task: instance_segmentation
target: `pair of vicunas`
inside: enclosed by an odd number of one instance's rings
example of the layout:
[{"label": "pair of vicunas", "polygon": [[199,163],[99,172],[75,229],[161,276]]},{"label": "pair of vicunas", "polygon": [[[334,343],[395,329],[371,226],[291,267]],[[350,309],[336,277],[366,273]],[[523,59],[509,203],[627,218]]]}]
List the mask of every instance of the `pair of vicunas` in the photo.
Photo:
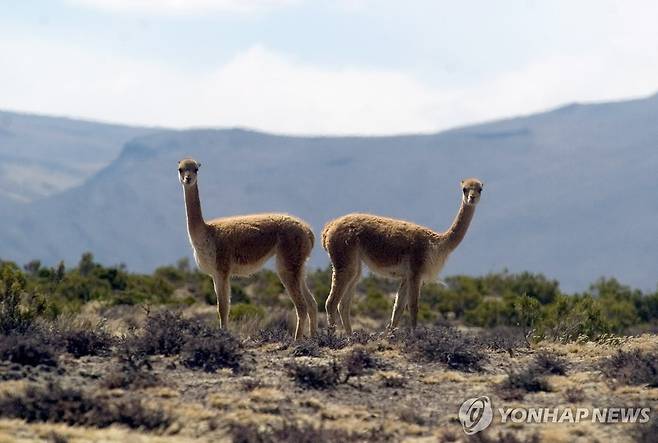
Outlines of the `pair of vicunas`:
[{"label": "pair of vicunas", "polygon": [[[328,326],[334,329],[339,315],[346,334],[351,334],[350,306],[361,271],[362,261],[375,273],[401,281],[388,327],[397,328],[405,306],[409,308],[412,329],[416,327],[420,290],[424,282],[435,279],[443,267],[449,255],[462,241],[472,218],[483,188],[482,182],[474,177],[461,181],[462,193],[460,208],[450,228],[444,232],[436,232],[428,228],[409,222],[367,214],[353,213],[338,218],[327,223],[322,232],[322,245],[329,255],[333,269],[331,289],[326,304]],[[318,306],[305,281],[305,264],[314,246],[314,235],[309,225],[298,218],[283,214],[261,214],[214,219],[207,222],[203,219],[196,177],[201,163],[189,158],[178,162],[178,175],[184,191],[189,237],[199,269],[212,277],[217,298],[217,308],[221,328],[227,327],[230,304],[230,276],[248,276],[260,269],[269,258],[276,256],[276,269],[282,283],[295,305],[297,317],[295,340],[302,339],[308,320],[311,337],[316,335]]]}]

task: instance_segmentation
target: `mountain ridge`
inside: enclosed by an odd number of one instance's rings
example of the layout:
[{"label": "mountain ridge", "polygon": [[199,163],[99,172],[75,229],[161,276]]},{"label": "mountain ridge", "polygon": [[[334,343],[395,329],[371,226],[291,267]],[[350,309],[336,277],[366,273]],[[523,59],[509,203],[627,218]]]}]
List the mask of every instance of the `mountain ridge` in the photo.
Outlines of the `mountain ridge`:
[{"label": "mountain ridge", "polygon": [[[131,138],[113,161],[79,185],[31,203],[0,217],[2,257],[24,262],[35,257],[50,263],[62,258],[73,264],[83,250],[92,250],[103,263],[125,262],[131,269],[145,271],[192,253],[187,241],[182,193],[175,172],[176,161],[191,155],[202,163],[199,181],[204,215],[210,219],[218,216],[273,211],[292,213],[310,221],[317,236],[325,222],[348,212],[369,212],[410,220],[438,230],[447,229],[459,206],[459,179],[476,175],[485,181],[485,192],[466,239],[448,262],[444,273],[484,273],[508,268],[513,271],[528,270],[558,278],[566,289],[580,290],[600,276],[607,275],[646,289],[655,287],[658,277],[650,264],[658,261],[658,236],[650,235],[658,224],[655,173],[658,168],[658,95],[645,99],[589,105],[565,106],[542,113],[457,128],[439,133],[373,137],[285,136],[238,128],[218,129],[164,130]],[[319,267],[327,263],[326,254],[317,246],[310,265]]]}]

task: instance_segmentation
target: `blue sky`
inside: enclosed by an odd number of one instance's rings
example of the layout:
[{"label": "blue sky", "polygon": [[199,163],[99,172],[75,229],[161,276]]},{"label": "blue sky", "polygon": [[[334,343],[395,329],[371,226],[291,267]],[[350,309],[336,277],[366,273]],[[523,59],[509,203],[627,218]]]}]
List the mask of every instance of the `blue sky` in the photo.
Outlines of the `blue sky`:
[{"label": "blue sky", "polygon": [[658,91],[658,3],[649,1],[491,1],[251,0],[106,0],[0,1],[0,109],[81,117],[114,122],[179,127],[204,126],[245,126],[276,132],[312,134],[381,134],[434,131],[479,121],[534,112],[575,101],[599,101],[645,96]]}]

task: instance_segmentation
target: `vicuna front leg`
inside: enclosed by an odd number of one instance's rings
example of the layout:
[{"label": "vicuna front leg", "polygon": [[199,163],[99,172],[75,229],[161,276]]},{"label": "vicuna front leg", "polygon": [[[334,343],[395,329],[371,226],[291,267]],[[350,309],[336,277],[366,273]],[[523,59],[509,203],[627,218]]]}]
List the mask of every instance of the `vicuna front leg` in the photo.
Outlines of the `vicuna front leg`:
[{"label": "vicuna front leg", "polygon": [[408,295],[408,291],[407,280],[403,279],[400,284],[399,288],[397,292],[394,306],[389,327],[391,329],[398,327],[402,314],[404,310],[407,305]]},{"label": "vicuna front leg", "polygon": [[217,298],[217,311],[221,329],[228,329],[228,320],[230,308],[230,296],[231,294],[229,278],[225,275],[218,275],[213,278],[214,288]]},{"label": "vicuna front leg", "polygon": [[408,295],[408,303],[411,320],[411,328],[415,329],[417,325],[418,308],[418,304],[420,295],[421,283],[420,279],[416,277],[412,277],[407,280],[408,289],[407,287]]},{"label": "vicuna front leg", "polygon": [[346,292],[356,276],[356,269],[345,268],[343,269],[336,268],[334,264],[334,267],[332,277],[332,283],[330,293],[326,301],[325,307],[327,314],[328,326],[331,328],[335,328],[338,316],[338,307]]}]

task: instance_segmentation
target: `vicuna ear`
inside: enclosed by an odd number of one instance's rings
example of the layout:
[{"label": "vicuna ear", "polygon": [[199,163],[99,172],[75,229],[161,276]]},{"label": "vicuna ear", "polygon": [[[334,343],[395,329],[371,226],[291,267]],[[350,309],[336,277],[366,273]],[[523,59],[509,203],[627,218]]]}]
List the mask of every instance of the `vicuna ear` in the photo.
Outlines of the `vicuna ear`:
[{"label": "vicuna ear", "polygon": [[461,180],[460,183],[460,184],[463,188],[464,182],[464,180]]}]

